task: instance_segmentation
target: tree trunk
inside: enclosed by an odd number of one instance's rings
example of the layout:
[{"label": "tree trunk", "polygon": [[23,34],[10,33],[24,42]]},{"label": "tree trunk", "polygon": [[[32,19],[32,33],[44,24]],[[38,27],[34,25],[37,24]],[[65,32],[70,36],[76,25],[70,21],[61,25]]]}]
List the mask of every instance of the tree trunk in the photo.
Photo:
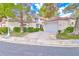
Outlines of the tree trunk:
[{"label": "tree trunk", "polygon": [[77,17],[75,25],[73,34],[75,35],[79,35],[79,17]]},{"label": "tree trunk", "polygon": [[21,14],[20,18],[21,16],[20,20],[21,32],[23,32],[23,28],[24,24],[23,21],[24,23],[23,18],[23,11],[21,11],[20,16]]},{"label": "tree trunk", "polygon": [[9,22],[9,18],[7,17],[4,18],[7,20],[7,22],[8,30],[7,37],[10,37],[10,32],[9,23],[8,22]]},{"label": "tree trunk", "polygon": [[1,24],[0,22],[1,28],[3,23],[2,22],[2,18],[0,18],[0,20]]}]

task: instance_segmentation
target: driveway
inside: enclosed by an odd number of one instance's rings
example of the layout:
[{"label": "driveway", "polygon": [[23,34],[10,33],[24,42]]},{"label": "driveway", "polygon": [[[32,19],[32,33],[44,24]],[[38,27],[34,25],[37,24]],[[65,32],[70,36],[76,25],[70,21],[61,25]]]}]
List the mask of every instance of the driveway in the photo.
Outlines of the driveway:
[{"label": "driveway", "polygon": [[79,47],[79,40],[72,40],[74,39],[70,40],[63,40],[65,39],[61,40],[56,38],[56,36],[50,33],[46,32],[37,32],[33,33],[30,33],[27,35],[23,37],[15,37],[3,38],[5,37],[1,38],[0,37],[0,41],[14,43],[25,44],[34,45],[47,46],[57,46],[60,47],[58,46],[62,47],[60,46],[69,47]]}]

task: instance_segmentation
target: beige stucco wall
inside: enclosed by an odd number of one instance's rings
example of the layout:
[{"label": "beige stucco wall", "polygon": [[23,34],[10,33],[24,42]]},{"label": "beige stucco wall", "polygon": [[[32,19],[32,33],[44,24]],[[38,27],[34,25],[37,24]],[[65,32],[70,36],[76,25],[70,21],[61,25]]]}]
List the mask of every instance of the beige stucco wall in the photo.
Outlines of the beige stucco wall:
[{"label": "beige stucco wall", "polygon": [[28,23],[30,24],[27,23],[26,27],[32,27],[36,28],[36,23]]},{"label": "beige stucco wall", "polygon": [[[14,27],[20,27],[20,23],[16,22],[8,22],[8,23],[7,25],[7,21],[6,23],[2,24],[2,27],[10,27],[10,28],[12,31]],[[26,27],[32,27],[36,28],[36,23],[29,23],[31,24],[27,24]],[[1,28],[1,24],[0,26]]]},{"label": "beige stucco wall", "polygon": [[59,30],[63,30],[68,27],[71,26],[75,27],[73,26],[75,26],[75,21],[77,20],[73,20],[72,19],[68,20],[59,20],[58,23],[58,28]]},{"label": "beige stucco wall", "polygon": [[61,30],[62,30],[68,27],[69,23],[68,21],[64,20],[58,20],[58,29]]}]

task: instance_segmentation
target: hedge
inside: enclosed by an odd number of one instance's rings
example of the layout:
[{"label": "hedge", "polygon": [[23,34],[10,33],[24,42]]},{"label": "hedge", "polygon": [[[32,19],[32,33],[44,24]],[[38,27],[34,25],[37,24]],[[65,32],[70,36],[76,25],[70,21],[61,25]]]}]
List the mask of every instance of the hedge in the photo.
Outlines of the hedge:
[{"label": "hedge", "polygon": [[[34,32],[43,31],[43,28],[39,28],[27,27],[29,28],[24,27],[23,30],[23,32]],[[8,33],[8,27],[0,27],[0,34],[3,34]],[[21,28],[19,27],[14,27],[13,30],[13,32],[17,32],[17,33],[21,32]]]},{"label": "hedge", "polygon": [[14,27],[13,30],[13,32],[19,32],[17,33],[21,32],[21,28],[19,27]]},{"label": "hedge", "polygon": [[34,28],[33,27],[29,27],[28,29],[27,27],[27,32],[34,32]]},{"label": "hedge", "polygon": [[27,32],[34,32],[43,31],[43,28],[37,28],[29,27],[28,29],[27,27]]},{"label": "hedge", "polygon": [[73,32],[74,28],[75,27],[67,27],[64,31],[64,32],[69,33]]},{"label": "hedge", "polygon": [[27,32],[27,28],[25,27],[23,27],[23,32]]},{"label": "hedge", "polygon": [[4,34],[8,32],[8,27],[0,27],[0,34]]}]

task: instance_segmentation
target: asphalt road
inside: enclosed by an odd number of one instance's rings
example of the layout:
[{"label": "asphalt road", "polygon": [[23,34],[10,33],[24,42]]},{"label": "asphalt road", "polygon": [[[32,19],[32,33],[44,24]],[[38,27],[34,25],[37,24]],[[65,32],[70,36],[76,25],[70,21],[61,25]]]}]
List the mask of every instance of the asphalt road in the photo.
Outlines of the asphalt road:
[{"label": "asphalt road", "polygon": [[79,47],[58,47],[44,46],[39,46],[31,45],[17,44],[10,43],[4,42],[0,42],[0,56],[79,56]]}]

